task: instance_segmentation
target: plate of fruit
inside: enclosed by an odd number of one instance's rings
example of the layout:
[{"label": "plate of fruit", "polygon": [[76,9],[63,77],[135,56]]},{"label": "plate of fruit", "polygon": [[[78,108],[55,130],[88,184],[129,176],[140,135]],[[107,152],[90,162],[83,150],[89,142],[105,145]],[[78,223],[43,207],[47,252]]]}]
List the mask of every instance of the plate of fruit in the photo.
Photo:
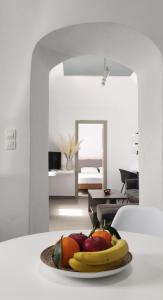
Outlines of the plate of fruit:
[{"label": "plate of fruit", "polygon": [[114,275],[124,270],[131,263],[132,259],[132,255],[129,251],[129,249],[127,241],[121,238],[121,237],[115,228],[108,226],[107,229],[102,228],[94,228],[88,236],[82,233],[73,233],[68,236],[63,236],[53,245],[43,250],[40,256],[42,262],[49,268],[53,271],[64,275],[69,277],[80,278],[97,278]]}]

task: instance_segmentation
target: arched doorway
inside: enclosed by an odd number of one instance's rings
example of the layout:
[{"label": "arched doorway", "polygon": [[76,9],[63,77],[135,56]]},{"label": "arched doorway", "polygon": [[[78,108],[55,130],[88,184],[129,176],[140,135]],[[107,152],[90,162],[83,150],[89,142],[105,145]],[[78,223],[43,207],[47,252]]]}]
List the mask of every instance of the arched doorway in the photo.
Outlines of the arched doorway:
[{"label": "arched doorway", "polygon": [[[139,99],[139,117],[140,139],[140,203],[148,205],[162,206],[162,112],[161,108],[162,98],[162,62],[160,53],[158,49],[151,40],[139,33],[125,26],[111,23],[94,23],[90,24],[75,25],[52,32],[39,41],[35,48],[32,61],[31,78],[30,128],[30,136],[31,140],[30,147],[30,208],[29,212],[30,218],[30,233],[40,232],[48,230],[48,166],[47,162],[48,144],[48,85],[49,71],[57,64],[71,57],[88,54],[107,56],[111,59],[129,67],[130,69],[134,70],[138,77]],[[153,182],[153,178],[157,178],[157,181]],[[148,188],[152,185],[152,189]]]}]

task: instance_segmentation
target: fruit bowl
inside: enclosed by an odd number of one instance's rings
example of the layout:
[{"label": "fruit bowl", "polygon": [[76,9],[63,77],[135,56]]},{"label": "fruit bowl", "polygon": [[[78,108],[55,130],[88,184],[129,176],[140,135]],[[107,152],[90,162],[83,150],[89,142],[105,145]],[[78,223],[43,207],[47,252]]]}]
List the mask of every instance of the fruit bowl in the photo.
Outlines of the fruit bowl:
[{"label": "fruit bowl", "polygon": [[129,252],[126,254],[121,262],[118,266],[113,268],[106,271],[94,272],[79,272],[75,271],[70,268],[65,268],[59,267],[61,268],[56,268],[52,258],[52,253],[54,252],[55,246],[56,245],[53,245],[43,250],[40,256],[41,261],[46,269],[47,270],[51,273],[53,274],[54,273],[59,275],[63,275],[67,277],[78,278],[98,278],[115,275],[115,274],[119,273],[128,267],[132,260],[132,254]]},{"label": "fruit bowl", "polygon": [[41,253],[40,257],[42,262],[42,266],[51,273],[61,274],[69,277],[80,278],[97,278],[101,277],[110,276],[120,272],[125,269],[129,265],[132,260],[132,256],[129,250],[127,241],[121,238],[121,237],[116,229],[110,225],[106,228],[107,224],[105,224],[105,228],[100,228],[94,227],[88,235],[82,233],[73,233],[68,236],[62,236],[54,245],[47,248]]}]

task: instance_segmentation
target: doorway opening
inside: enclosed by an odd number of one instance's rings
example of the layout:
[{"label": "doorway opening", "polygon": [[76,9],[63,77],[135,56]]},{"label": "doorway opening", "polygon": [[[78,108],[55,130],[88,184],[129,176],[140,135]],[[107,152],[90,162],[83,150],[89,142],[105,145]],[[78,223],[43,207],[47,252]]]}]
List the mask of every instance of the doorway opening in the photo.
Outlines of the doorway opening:
[{"label": "doorway opening", "polygon": [[[137,83],[131,70],[120,64],[107,58],[107,69],[106,66],[106,58],[90,55],[78,56],[62,62],[52,69],[49,74],[49,133],[48,148],[49,156],[53,158],[48,178],[49,184],[49,231],[58,230],[80,228],[78,229],[90,228],[92,219],[89,210],[89,195],[92,191],[96,194],[103,193],[105,188],[110,188],[120,191],[121,187],[119,168],[129,168],[131,160],[132,142],[132,135],[138,125],[137,100]],[[79,143],[80,146],[75,155],[74,146]],[[68,165],[68,157],[71,156],[71,163]],[[105,72],[109,68],[109,74]]]},{"label": "doorway opening", "polygon": [[[48,116],[49,112],[48,107],[48,79],[50,70],[61,62],[76,56],[89,54],[106,56],[128,67],[136,73],[138,79],[139,91],[139,117],[140,139],[139,161],[140,177],[140,201],[145,205],[154,205],[158,207],[162,207],[162,166],[161,162],[162,158],[162,127],[160,126],[162,118],[162,110],[160,109],[162,101],[162,59],[159,48],[147,37],[127,26],[116,23],[106,22],[99,23],[76,24],[56,30],[55,29],[38,41],[33,52],[31,68],[30,109],[30,167],[29,222],[29,233],[43,232],[48,230],[49,222],[48,181],[48,138]],[[118,141],[118,147],[109,150],[116,151],[123,145],[124,135],[122,131],[121,137],[121,141]],[[119,110],[115,111],[121,114],[119,120],[125,120],[125,114],[122,114]],[[153,177],[157,178],[157,182],[153,182]],[[109,159],[109,165],[114,162]],[[105,113],[110,112],[106,108]],[[101,118],[98,115],[96,119]],[[153,175],[151,177],[151,168]],[[152,189],[148,188],[152,185]],[[120,124],[119,129],[122,129]],[[105,102],[103,106],[105,109]]]},{"label": "doorway opening", "polygon": [[76,120],[76,140],[80,142],[80,146],[79,150],[76,154],[75,164],[76,168],[75,173],[75,196],[84,196],[88,194],[88,189],[105,189],[107,185],[107,121],[93,120]]}]

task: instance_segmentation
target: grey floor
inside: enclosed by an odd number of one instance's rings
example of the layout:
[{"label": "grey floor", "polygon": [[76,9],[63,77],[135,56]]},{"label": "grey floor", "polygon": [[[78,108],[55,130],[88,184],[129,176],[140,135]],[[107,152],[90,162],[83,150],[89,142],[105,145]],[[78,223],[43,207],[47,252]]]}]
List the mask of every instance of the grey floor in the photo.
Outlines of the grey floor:
[{"label": "grey floor", "polygon": [[76,198],[64,197],[55,197],[49,199],[49,231],[62,230],[76,230],[92,229],[92,225],[88,213],[88,197],[82,197],[84,196]]}]

